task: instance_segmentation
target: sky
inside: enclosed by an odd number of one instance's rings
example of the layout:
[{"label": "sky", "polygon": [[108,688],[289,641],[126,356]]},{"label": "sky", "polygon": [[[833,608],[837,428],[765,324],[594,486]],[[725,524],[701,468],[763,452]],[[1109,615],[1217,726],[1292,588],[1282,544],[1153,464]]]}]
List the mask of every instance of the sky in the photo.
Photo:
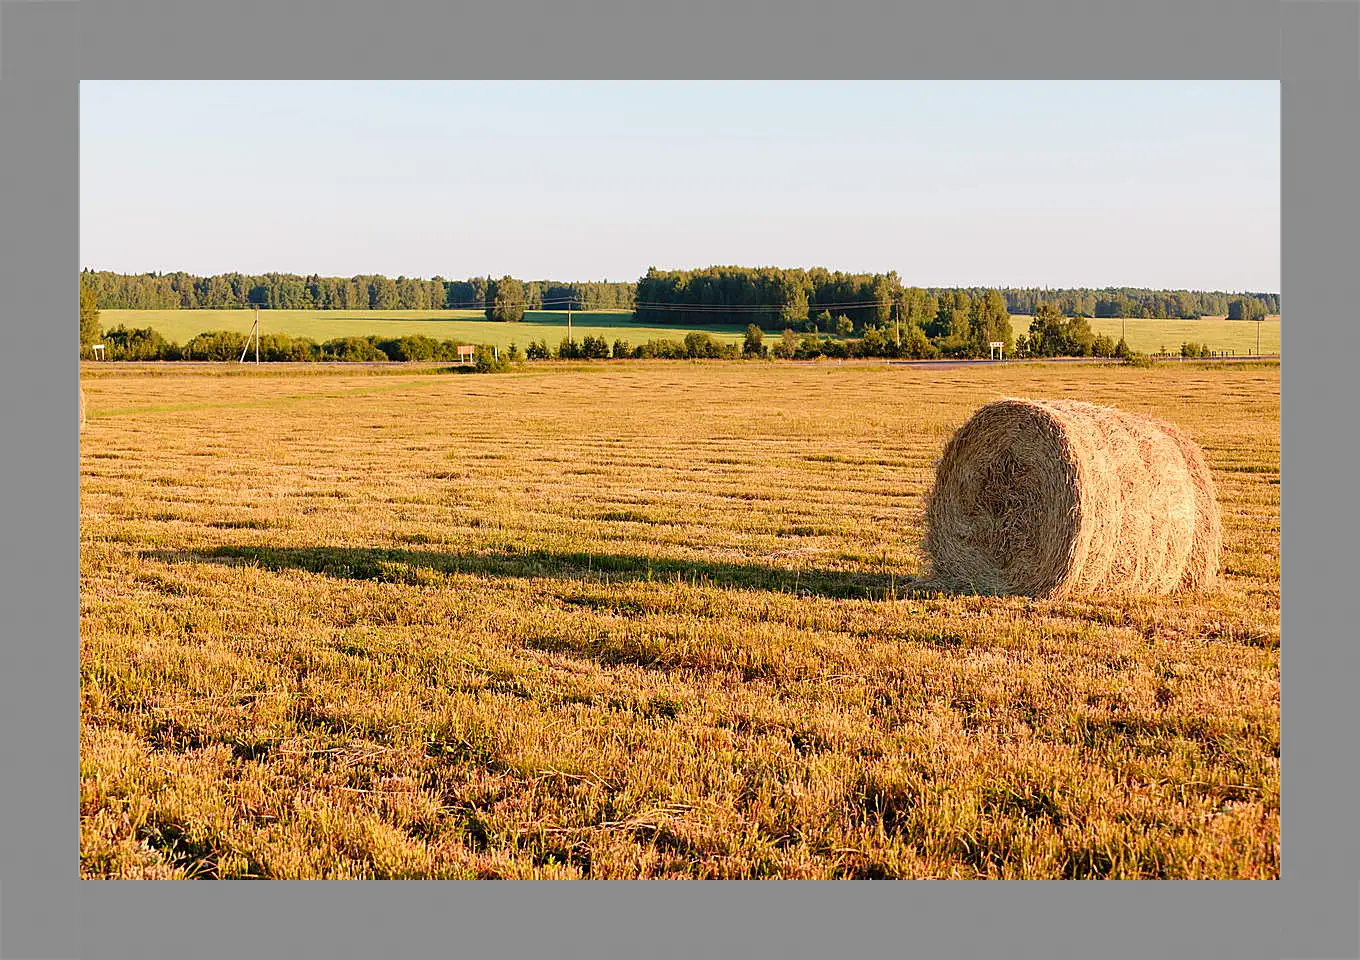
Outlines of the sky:
[{"label": "sky", "polygon": [[845,82],[667,82],[81,81],[81,266],[125,272],[377,274],[451,278],[508,274],[525,279],[632,281],[648,270],[730,264],[879,272],[896,270],[905,284],[924,286],[1125,286],[1279,292],[1279,85],[1277,81]]}]

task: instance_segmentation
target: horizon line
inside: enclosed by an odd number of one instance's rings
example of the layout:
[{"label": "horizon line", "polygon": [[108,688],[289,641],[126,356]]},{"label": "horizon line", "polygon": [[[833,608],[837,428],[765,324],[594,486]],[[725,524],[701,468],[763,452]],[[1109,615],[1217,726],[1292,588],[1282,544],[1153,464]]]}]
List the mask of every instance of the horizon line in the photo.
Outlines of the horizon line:
[{"label": "horizon line", "polygon": [[[459,282],[475,279],[501,279],[507,276],[524,282],[595,283],[619,284],[634,283],[646,276],[645,270],[638,278],[629,280],[532,277],[513,274],[470,274],[462,278],[437,275],[427,277],[403,274],[392,275],[377,272],[348,274],[275,270],[253,272],[236,269],[204,274],[182,269],[129,271],[82,266],[81,272],[109,273],[126,276],[181,274],[196,277],[222,276],[235,273],[245,276],[264,276],[269,274],[337,279],[351,279],[355,277],[370,276],[431,282],[437,278],[444,282]],[[902,280],[899,272],[899,281],[903,287],[923,289],[1102,290],[1147,290],[1173,292],[1230,293],[1281,295],[1280,291],[1266,288],[1253,289],[1247,288],[1164,286],[1141,284],[1068,284],[1064,285],[971,283],[963,284],[918,283]],[[661,272],[694,271],[718,268],[801,270],[823,269],[833,273],[881,276],[899,271],[850,270],[826,267],[787,267],[769,264],[754,265],[732,264],[710,264],[697,267],[657,267]]]}]

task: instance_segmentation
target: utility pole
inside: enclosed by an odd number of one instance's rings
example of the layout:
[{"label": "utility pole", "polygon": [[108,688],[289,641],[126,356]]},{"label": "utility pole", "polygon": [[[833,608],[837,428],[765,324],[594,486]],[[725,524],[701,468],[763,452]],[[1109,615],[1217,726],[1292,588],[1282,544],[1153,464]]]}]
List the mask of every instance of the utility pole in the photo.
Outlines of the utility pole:
[{"label": "utility pole", "polygon": [[253,337],[255,346],[255,361],[258,365],[259,359],[259,307],[257,303],[254,308],[254,321],[246,343],[243,347],[242,355],[239,362],[245,362],[246,356],[250,348],[252,336]]},{"label": "utility pole", "polygon": [[568,339],[569,343],[573,343],[572,334],[572,306],[574,295],[570,295],[568,299],[567,309],[568,329]]},{"label": "utility pole", "polygon": [[1262,318],[1258,318],[1257,325],[1257,335],[1256,352],[1257,356],[1260,356],[1260,333]]}]

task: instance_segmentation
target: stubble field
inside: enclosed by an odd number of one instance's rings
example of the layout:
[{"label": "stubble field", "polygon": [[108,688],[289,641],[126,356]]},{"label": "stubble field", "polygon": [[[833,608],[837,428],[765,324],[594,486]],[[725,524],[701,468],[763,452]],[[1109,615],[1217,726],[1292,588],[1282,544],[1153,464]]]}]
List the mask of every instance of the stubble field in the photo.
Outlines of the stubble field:
[{"label": "stubble field", "polygon": [[[942,371],[886,366],[623,362],[591,367],[552,364],[504,376],[462,376],[415,368],[84,366],[89,421],[81,439],[81,876],[136,878],[890,877],[1273,878],[1279,875],[1279,367],[1003,365]],[[1225,588],[1213,597],[1031,599],[913,596],[925,497],[942,444],[978,405],[1002,395],[1081,398],[1174,419],[1205,447],[1224,506]]]}]

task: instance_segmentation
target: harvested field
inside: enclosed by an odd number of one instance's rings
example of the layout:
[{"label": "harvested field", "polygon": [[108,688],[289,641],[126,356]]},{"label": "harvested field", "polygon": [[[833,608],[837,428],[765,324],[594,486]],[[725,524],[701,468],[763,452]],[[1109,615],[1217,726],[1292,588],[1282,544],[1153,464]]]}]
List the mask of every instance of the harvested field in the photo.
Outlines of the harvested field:
[{"label": "harvested field", "polygon": [[[886,366],[625,362],[593,366],[539,365],[522,374],[464,377],[431,370],[84,364],[87,419],[81,438],[81,876],[87,877],[264,878],[585,877],[1276,878],[1279,874],[1279,365],[1012,366],[928,370]],[[1002,396],[1071,397],[1173,421],[1204,449],[1222,505],[1222,589],[1208,596],[914,597],[903,586],[924,571],[925,500],[943,444],[979,406]]]}]

